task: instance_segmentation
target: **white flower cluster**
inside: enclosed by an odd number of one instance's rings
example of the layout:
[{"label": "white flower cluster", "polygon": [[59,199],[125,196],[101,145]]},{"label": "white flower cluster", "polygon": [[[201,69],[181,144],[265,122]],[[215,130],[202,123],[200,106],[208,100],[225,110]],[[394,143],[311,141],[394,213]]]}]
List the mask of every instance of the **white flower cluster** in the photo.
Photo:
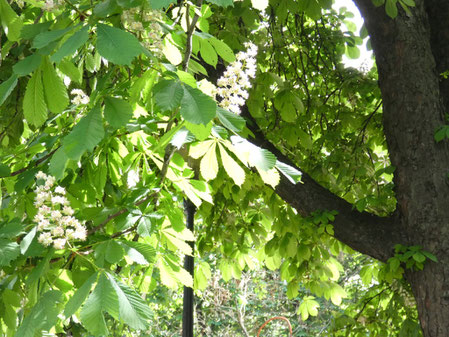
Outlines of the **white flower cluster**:
[{"label": "white flower cluster", "polygon": [[16,2],[19,7],[22,8],[23,8],[25,4],[23,0],[17,0]]},{"label": "white flower cluster", "polygon": [[147,9],[133,8],[123,12],[121,17],[123,25],[128,29],[138,34],[141,39],[142,39],[144,46],[155,54],[161,55],[163,46],[162,41],[163,32],[159,22],[163,22],[162,15],[163,11]]},{"label": "white flower cluster", "polygon": [[68,241],[75,240],[86,240],[87,235],[87,231],[84,225],[77,220],[73,215],[74,211],[70,206],[70,202],[65,196],[66,192],[64,188],[60,186],[54,186],[55,182],[55,178],[40,171],[35,176],[38,181],[43,183],[38,184],[35,190],[36,194],[34,205],[38,208],[38,212],[34,218],[34,221],[37,225],[37,230],[41,233],[38,238],[38,242],[45,246],[53,245],[54,249],[63,249]]},{"label": "white flower cluster", "polygon": [[48,11],[49,12],[53,11],[58,8],[59,5],[58,0],[45,0],[42,8],[44,11]]},{"label": "white flower cluster", "polygon": [[256,64],[257,46],[251,43],[246,43],[247,52],[239,52],[236,56],[236,60],[228,66],[222,77],[217,80],[217,94],[223,98],[218,105],[236,114],[240,114],[240,106],[244,105],[248,95],[247,89],[251,87],[250,79],[255,77],[257,68]]},{"label": "white flower cluster", "polygon": [[84,104],[84,105],[89,103],[89,97],[80,89],[73,89],[71,92],[72,96],[73,94],[74,96],[71,101],[73,104],[78,105]]}]

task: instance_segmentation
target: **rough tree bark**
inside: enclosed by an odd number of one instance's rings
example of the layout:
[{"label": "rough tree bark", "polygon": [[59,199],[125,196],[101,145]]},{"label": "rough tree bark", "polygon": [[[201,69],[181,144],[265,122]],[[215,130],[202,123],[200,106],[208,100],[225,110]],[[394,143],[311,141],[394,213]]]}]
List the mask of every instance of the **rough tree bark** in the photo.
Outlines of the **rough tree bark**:
[{"label": "rough tree bark", "polygon": [[[420,321],[425,337],[449,337],[449,234],[449,150],[447,142],[436,143],[434,139],[435,131],[445,124],[445,113],[449,113],[449,80],[442,80],[441,73],[449,70],[449,2],[445,0],[415,0],[417,6],[408,14],[401,10],[397,18],[391,19],[386,15],[384,6],[376,8],[370,0],[354,0],[361,12],[370,36],[378,67],[379,83],[383,100],[383,124],[392,164],[396,167],[394,176],[397,210],[392,216],[383,218],[354,210],[350,204],[326,190],[306,174],[303,175],[303,184],[293,185],[283,177],[276,189],[277,194],[304,216],[315,210],[337,210],[339,213],[334,222],[335,237],[356,250],[383,261],[392,256],[394,245],[398,243],[405,245],[420,245],[437,256],[438,263],[426,262],[424,270],[416,272],[407,271],[406,277],[411,284],[417,303]],[[273,152],[280,160],[292,165],[258,130],[257,126],[246,109],[242,114],[250,120],[250,127],[255,134],[253,142]]]}]

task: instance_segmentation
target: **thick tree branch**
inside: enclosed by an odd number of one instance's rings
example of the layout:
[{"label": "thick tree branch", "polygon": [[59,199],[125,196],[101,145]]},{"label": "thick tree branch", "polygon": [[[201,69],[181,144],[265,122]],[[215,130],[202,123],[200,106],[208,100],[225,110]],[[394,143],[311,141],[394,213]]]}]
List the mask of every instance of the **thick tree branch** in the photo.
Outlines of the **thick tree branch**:
[{"label": "thick tree branch", "polygon": [[[308,216],[311,212],[319,210],[334,210],[339,211],[333,224],[336,238],[356,250],[385,262],[392,255],[394,245],[398,243],[406,244],[399,228],[399,224],[395,216],[386,218],[355,210],[352,205],[343,199],[333,194],[313,180],[308,174],[303,173],[302,182],[294,185],[286,178],[282,176],[279,184],[275,190],[280,197],[298,211],[302,216]],[[276,148],[273,144],[269,142],[259,129],[255,121],[250,115],[245,105],[242,109],[242,116],[248,119],[248,127],[254,133],[255,138],[249,140],[253,143],[272,152],[279,160],[295,168],[301,170]]]}]

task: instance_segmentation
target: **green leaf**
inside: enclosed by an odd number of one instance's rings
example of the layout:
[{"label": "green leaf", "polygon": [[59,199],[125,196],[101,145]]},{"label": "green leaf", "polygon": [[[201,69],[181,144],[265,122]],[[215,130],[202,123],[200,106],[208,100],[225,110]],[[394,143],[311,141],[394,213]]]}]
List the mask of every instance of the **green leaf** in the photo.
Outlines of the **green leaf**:
[{"label": "green leaf", "polygon": [[156,9],[168,8],[169,5],[176,2],[175,0],[148,0],[151,7],[153,9],[158,10]]},{"label": "green leaf", "polygon": [[137,227],[137,233],[142,236],[151,236],[151,235],[154,231],[154,227],[152,224],[151,218],[144,216],[142,216]]},{"label": "green leaf", "polygon": [[6,238],[8,239],[13,238],[20,234],[24,230],[23,225],[19,218],[15,218],[11,220],[11,221],[1,225],[0,230],[0,238]]},{"label": "green leaf", "polygon": [[1,163],[0,164],[0,178],[7,177],[11,175],[11,170],[9,166],[5,164]]},{"label": "green leaf", "polygon": [[58,114],[64,111],[64,109],[69,105],[69,99],[66,87],[63,81],[57,74],[53,66],[47,58],[45,58],[42,69],[43,82],[46,101],[49,110],[55,114]]},{"label": "green leaf", "polygon": [[103,18],[119,12],[121,8],[117,5],[116,0],[106,0],[101,2],[94,7],[93,14],[98,17]]},{"label": "green leaf", "polygon": [[121,65],[130,65],[134,58],[142,53],[143,49],[138,40],[135,36],[123,30],[102,24],[97,24],[97,45],[98,51],[102,57],[114,63]]},{"label": "green leaf", "polygon": [[149,307],[137,293],[126,285],[120,282],[115,280],[111,275],[108,275],[110,282],[116,293],[118,298],[119,308],[119,316],[121,320],[122,320],[132,328],[135,329],[144,329],[148,327],[149,321],[152,317],[152,313]]},{"label": "green leaf", "polygon": [[17,308],[21,306],[21,296],[16,292],[10,289],[6,288],[5,288],[2,293],[2,296],[4,303],[11,305]]},{"label": "green leaf", "polygon": [[14,11],[10,6],[6,0],[0,0],[0,21],[9,41],[18,41],[20,38],[20,32],[22,28],[22,21],[18,15]]},{"label": "green leaf", "polygon": [[386,12],[388,16],[389,16],[393,19],[397,16],[398,12],[397,5],[397,0],[386,0],[385,7]]},{"label": "green leaf", "polygon": [[185,123],[185,127],[194,135],[194,140],[196,137],[196,139],[201,141],[206,139],[210,136],[213,124],[210,121],[207,125],[199,124],[193,124],[191,123],[186,121]]},{"label": "green leaf", "polygon": [[67,60],[62,60],[58,65],[58,69],[63,73],[68,76],[71,80],[80,84],[82,83],[82,68],[77,68],[71,61]]},{"label": "green leaf", "polygon": [[103,313],[108,312],[113,317],[117,319],[119,315],[118,310],[119,305],[117,295],[111,284],[104,274],[101,274],[94,290],[89,296],[82,309],[80,314],[80,318],[83,325],[88,331],[94,335],[108,335],[108,331]]},{"label": "green leaf", "polygon": [[2,105],[17,85],[17,75],[13,74],[9,79],[0,84],[0,105]]},{"label": "green leaf", "polygon": [[59,49],[58,51],[51,56],[50,60],[57,63],[61,61],[65,57],[74,54],[80,47],[86,43],[89,37],[88,31],[90,26],[87,25],[81,28],[81,29],[66,40]]},{"label": "green leaf", "polygon": [[217,107],[217,115],[221,123],[227,128],[232,131],[236,132],[240,132],[244,127],[246,123],[244,118],[220,107]]},{"label": "green leaf", "polygon": [[45,47],[50,43],[54,41],[56,41],[63,37],[65,34],[69,32],[75,28],[74,26],[70,26],[66,28],[59,30],[49,31],[43,32],[37,35],[34,39],[32,44],[33,48],[40,49]]},{"label": "green leaf", "polygon": [[330,291],[330,296],[332,303],[338,306],[341,304],[342,298],[348,297],[344,289],[339,285],[335,283],[334,283],[331,288]]},{"label": "green leaf", "polygon": [[436,257],[436,256],[431,253],[426,251],[422,251],[422,255],[423,253],[426,257],[434,262],[438,262],[437,258]]},{"label": "green leaf", "polygon": [[169,111],[173,110],[179,106],[183,97],[184,93],[184,89],[179,81],[171,80],[162,80],[155,85],[153,89],[154,96],[156,105],[163,111]]},{"label": "green leaf", "polygon": [[39,280],[42,275],[46,272],[49,265],[49,263],[54,253],[54,249],[52,248],[48,251],[43,259],[39,261],[29,274],[25,282],[28,286],[34,282]]},{"label": "green leaf", "polygon": [[42,295],[38,302],[34,306],[29,313],[24,319],[14,335],[16,337],[35,337],[35,335],[43,330],[49,331],[56,323],[59,312],[58,306],[61,301],[63,295],[60,291],[52,290]]},{"label": "green leaf", "polygon": [[20,248],[18,244],[9,240],[5,239],[0,239],[0,266],[6,266],[10,264],[10,262],[17,258],[20,254]]},{"label": "green leaf", "polygon": [[17,63],[13,66],[13,72],[18,76],[25,76],[31,73],[37,69],[41,63],[42,57],[42,56],[36,53],[29,56],[28,56]]},{"label": "green leaf", "polygon": [[67,318],[71,317],[82,305],[89,294],[97,278],[97,273],[94,273],[86,280],[80,288],[76,290],[72,297],[69,300],[65,306],[64,312],[64,316]]},{"label": "green leaf", "polygon": [[220,143],[219,145],[220,152],[223,165],[223,166],[226,172],[234,181],[238,186],[240,186],[244,183],[245,177],[245,172],[237,163],[227,152]]},{"label": "green leaf", "polygon": [[201,44],[200,42],[201,47],[200,50],[201,56],[205,62],[213,66],[214,67],[216,67],[218,61],[218,57],[217,54],[212,46],[207,39],[201,39]]},{"label": "green leaf", "polygon": [[445,125],[438,129],[434,136],[435,141],[438,142],[442,141],[445,138],[449,138],[449,126],[447,125]]},{"label": "green leaf", "polygon": [[138,242],[130,241],[123,241],[125,240],[119,242],[123,245],[127,255],[135,262],[141,264],[152,264],[156,256],[156,250],[150,245]]},{"label": "green leaf", "polygon": [[300,313],[303,321],[307,320],[309,316],[317,316],[318,314],[319,303],[313,299],[315,298],[311,296],[306,296],[303,300],[298,309],[298,313]]},{"label": "green leaf", "polygon": [[222,7],[233,6],[233,0],[207,0],[208,2]]},{"label": "green leaf", "polygon": [[227,62],[231,63],[235,61],[235,56],[232,50],[227,44],[220,40],[214,37],[208,40],[209,42],[214,48],[220,57]]},{"label": "green leaf", "polygon": [[53,176],[58,180],[62,179],[63,178],[65,169],[67,165],[67,163],[69,159],[64,150],[64,147],[60,147],[53,155],[51,158],[49,165],[49,173]]},{"label": "green leaf", "polygon": [[426,256],[420,252],[415,252],[417,253],[414,253],[412,257],[413,257],[413,259],[417,262],[422,263],[426,260]]},{"label": "green leaf", "polygon": [[94,148],[104,137],[104,131],[101,114],[101,111],[99,107],[95,107],[84,117],[80,121],[73,129],[70,134],[65,137],[63,141],[64,150],[70,159],[78,160],[83,155],[86,150],[92,152]]},{"label": "green leaf", "polygon": [[41,23],[33,24],[35,23],[23,25],[21,32],[21,38],[29,40],[33,39],[34,37],[43,32],[48,31],[49,27],[52,25],[52,21],[49,21]]},{"label": "green leaf", "polygon": [[405,5],[411,7],[415,7],[415,5],[416,5],[414,0],[399,0]]},{"label": "green leaf", "polygon": [[131,118],[133,114],[133,109],[129,103],[121,99],[113,97],[105,97],[105,107],[104,114],[105,118],[111,126],[117,129],[126,125],[126,124]]},{"label": "green leaf", "polygon": [[275,166],[291,183],[295,184],[300,181],[301,181],[302,173],[296,169],[291,166],[288,165],[277,160]]},{"label": "green leaf", "polygon": [[204,94],[198,89],[192,88],[189,86],[183,86],[184,90],[184,94],[181,103],[181,116],[186,120],[191,123],[196,124],[202,124],[206,125],[215,117],[216,113],[216,104],[214,100],[210,97]]},{"label": "green leaf", "polygon": [[261,170],[266,171],[270,170],[274,167],[276,162],[276,158],[270,151],[257,147],[250,153],[249,160],[249,164]]},{"label": "green leaf", "polygon": [[171,140],[170,143],[178,149],[180,149],[183,145],[191,142],[195,140],[195,138],[190,131],[185,128],[183,128],[176,132],[176,133]]},{"label": "green leaf", "polygon": [[195,274],[194,283],[194,288],[203,291],[207,288],[208,284],[208,281],[211,277],[211,272],[209,264],[203,261],[196,265],[194,276]]},{"label": "green leaf", "polygon": [[20,250],[21,254],[25,254],[32,242],[37,232],[37,227],[35,227],[26,235],[25,236],[20,243]]},{"label": "green leaf", "polygon": [[107,241],[105,256],[106,261],[112,264],[114,264],[120,262],[125,254],[125,252],[123,248],[120,244],[115,241],[111,239],[111,240]]},{"label": "green leaf", "polygon": [[346,45],[346,55],[351,59],[358,59],[360,56],[360,51],[358,47],[356,46]]},{"label": "green leaf", "polygon": [[28,82],[25,92],[23,103],[23,110],[24,116],[27,122],[37,127],[43,125],[47,118],[47,107],[45,103],[43,86],[41,76],[41,71],[37,70]]}]

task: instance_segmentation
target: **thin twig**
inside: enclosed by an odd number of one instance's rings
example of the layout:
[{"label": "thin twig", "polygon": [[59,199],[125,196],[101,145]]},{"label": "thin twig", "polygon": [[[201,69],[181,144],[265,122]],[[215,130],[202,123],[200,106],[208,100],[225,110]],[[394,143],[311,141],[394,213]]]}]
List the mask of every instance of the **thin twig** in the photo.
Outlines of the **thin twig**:
[{"label": "thin twig", "polygon": [[59,148],[59,147],[49,153],[32,164],[28,165],[28,166],[18,170],[11,173],[10,176],[15,176],[20,174],[24,172],[33,167],[35,167],[37,166],[52,156]]},{"label": "thin twig", "polygon": [[[187,34],[186,49],[182,63],[182,67],[184,71],[188,71],[188,65],[191,57],[192,51],[192,37],[195,30],[195,27],[199,17],[198,13],[195,13],[194,17],[193,17],[191,22],[189,25],[189,13],[190,7],[188,4],[187,9],[186,16],[186,20],[188,27]],[[202,3],[203,0],[198,0],[197,3],[197,8],[198,6],[200,10],[201,9]]]}]

